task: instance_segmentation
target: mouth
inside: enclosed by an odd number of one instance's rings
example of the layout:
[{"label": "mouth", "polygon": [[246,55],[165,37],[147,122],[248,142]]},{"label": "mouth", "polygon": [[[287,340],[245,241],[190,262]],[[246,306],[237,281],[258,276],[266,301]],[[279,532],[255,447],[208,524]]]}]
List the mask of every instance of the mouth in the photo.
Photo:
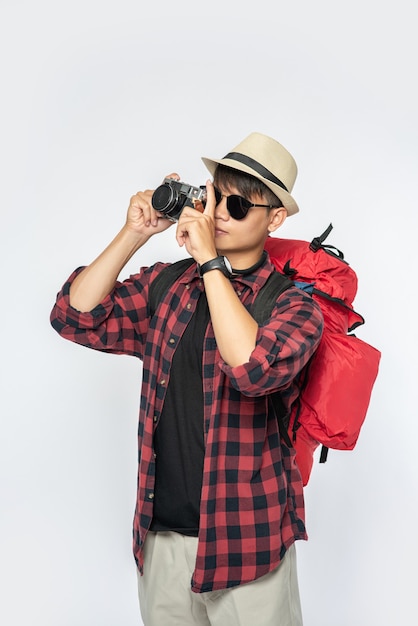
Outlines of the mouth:
[{"label": "mouth", "polygon": [[215,228],[215,237],[225,235],[227,234],[227,232],[222,230],[218,228]]}]

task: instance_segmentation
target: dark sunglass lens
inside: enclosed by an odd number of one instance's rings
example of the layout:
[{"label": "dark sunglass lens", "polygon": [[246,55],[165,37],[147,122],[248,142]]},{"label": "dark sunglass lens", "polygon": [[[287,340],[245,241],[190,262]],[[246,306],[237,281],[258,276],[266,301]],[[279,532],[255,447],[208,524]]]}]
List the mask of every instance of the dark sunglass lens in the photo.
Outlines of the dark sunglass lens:
[{"label": "dark sunglass lens", "polygon": [[222,199],[222,195],[220,191],[215,186],[214,188],[216,204],[218,204],[220,203]]},{"label": "dark sunglass lens", "polygon": [[251,203],[243,197],[236,195],[232,195],[227,198],[227,208],[232,218],[236,220],[240,220],[245,218],[251,206]]}]

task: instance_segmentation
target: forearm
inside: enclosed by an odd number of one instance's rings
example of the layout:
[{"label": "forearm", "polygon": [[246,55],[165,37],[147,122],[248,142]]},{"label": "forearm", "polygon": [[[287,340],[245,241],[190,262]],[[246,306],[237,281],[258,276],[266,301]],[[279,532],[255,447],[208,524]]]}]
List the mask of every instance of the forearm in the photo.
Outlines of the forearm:
[{"label": "forearm", "polygon": [[119,273],[137,250],[149,239],[148,235],[135,233],[125,226],[103,252],[77,276],[70,288],[70,305],[81,312],[89,312],[102,301],[113,289]]},{"label": "forearm", "polygon": [[320,341],[323,328],[323,317],[319,305],[307,294],[295,287],[291,287],[277,299],[276,303],[272,310],[271,316],[257,333],[256,345],[248,362],[232,368],[228,363],[220,363],[223,371],[229,379],[233,387],[246,396],[257,396],[279,389],[283,390],[288,388],[314,353]]},{"label": "forearm", "polygon": [[204,281],[211,319],[218,348],[223,359],[229,366],[235,367],[249,361],[251,354],[255,348],[258,329],[258,324],[242,304],[233,287],[230,280],[217,270],[213,270],[204,274]]}]

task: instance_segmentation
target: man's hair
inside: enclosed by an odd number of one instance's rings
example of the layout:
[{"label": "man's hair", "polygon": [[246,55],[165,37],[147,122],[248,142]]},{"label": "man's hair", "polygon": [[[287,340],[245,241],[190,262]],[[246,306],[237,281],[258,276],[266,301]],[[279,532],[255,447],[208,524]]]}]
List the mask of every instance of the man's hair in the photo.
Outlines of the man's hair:
[{"label": "man's hair", "polygon": [[221,186],[228,191],[235,189],[244,197],[249,200],[255,195],[261,196],[266,199],[266,203],[276,207],[282,207],[283,205],[279,198],[261,181],[255,177],[251,175],[223,165],[218,165],[215,171],[214,178],[214,187]]}]

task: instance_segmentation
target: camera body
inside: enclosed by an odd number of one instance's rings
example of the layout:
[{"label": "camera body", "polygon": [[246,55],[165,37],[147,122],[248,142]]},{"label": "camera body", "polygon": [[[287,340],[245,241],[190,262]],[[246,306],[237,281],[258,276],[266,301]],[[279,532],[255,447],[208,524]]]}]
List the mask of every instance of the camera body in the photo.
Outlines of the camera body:
[{"label": "camera body", "polygon": [[154,190],[151,201],[153,208],[169,219],[174,222],[178,221],[182,211],[185,206],[189,206],[195,209],[195,201],[199,199],[203,204],[206,199],[206,186],[196,187],[186,183],[169,178],[165,178],[162,184]]}]

